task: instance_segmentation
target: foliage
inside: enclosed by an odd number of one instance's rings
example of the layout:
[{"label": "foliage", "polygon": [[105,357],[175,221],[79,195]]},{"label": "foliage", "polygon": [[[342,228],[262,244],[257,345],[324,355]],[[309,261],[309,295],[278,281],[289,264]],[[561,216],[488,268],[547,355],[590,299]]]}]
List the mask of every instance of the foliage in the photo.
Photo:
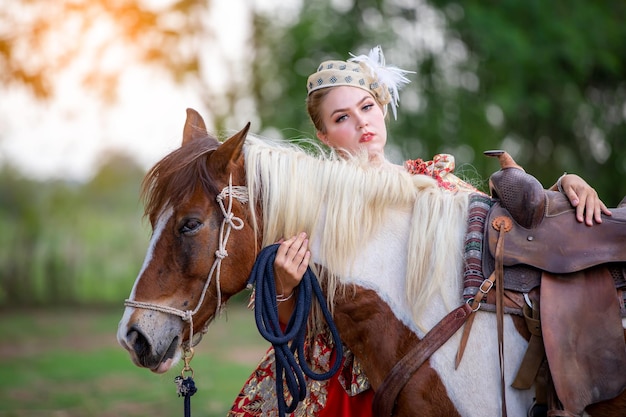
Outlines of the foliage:
[{"label": "foliage", "polygon": [[476,92],[460,90],[460,102],[469,104],[460,107],[459,124],[464,127],[469,120],[480,117],[479,112],[497,112],[499,122],[482,129],[463,129],[459,131],[459,141],[480,144],[480,137],[509,147],[528,171],[546,181],[562,171],[578,172],[598,189],[601,196],[611,205],[616,205],[626,193],[626,183],[615,179],[626,175],[626,49],[623,40],[626,36],[626,28],[623,24],[626,13],[626,2],[587,2],[583,0],[547,2],[536,0],[518,2],[510,0],[492,4],[479,1],[466,1],[461,4],[444,0],[432,3],[458,17],[450,20],[450,28],[467,47],[470,55],[463,68],[473,71],[480,83]]},{"label": "foliage", "polygon": [[0,7],[0,69],[0,87],[15,84],[29,88],[37,98],[48,98],[55,94],[55,87],[60,75],[70,73],[72,77],[78,77],[87,91],[94,91],[103,99],[114,100],[118,78],[127,67],[141,63],[153,65],[164,69],[176,79],[181,79],[191,74],[198,74],[199,64],[197,42],[193,42],[202,31],[202,14],[211,4],[206,0],[175,0],[159,8],[149,7],[146,2],[134,0],[64,0],[51,2],[44,0],[13,2],[10,7]]},{"label": "foliage", "polygon": [[139,187],[143,173],[130,158],[113,154],[106,159],[95,177],[87,185],[62,182],[36,182],[22,178],[8,167],[0,173],[0,229],[4,231],[0,236],[0,305],[58,305],[119,303],[129,292],[144,255],[149,235],[147,226],[142,220]]}]

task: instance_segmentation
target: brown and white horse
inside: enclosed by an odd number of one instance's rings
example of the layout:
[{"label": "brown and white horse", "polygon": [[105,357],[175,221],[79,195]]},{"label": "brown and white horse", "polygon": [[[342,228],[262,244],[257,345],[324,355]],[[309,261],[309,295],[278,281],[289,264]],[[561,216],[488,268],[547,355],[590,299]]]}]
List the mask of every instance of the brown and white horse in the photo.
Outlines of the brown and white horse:
[{"label": "brown and white horse", "polygon": [[[291,145],[274,143],[247,135],[247,127],[223,143],[207,134],[203,120],[195,111],[189,109],[181,146],[154,166],[144,181],[145,210],[154,230],[145,261],[132,289],[117,335],[120,344],[128,350],[134,363],[158,373],[167,372],[184,354],[186,345],[199,343],[202,333],[231,296],[243,290],[260,247],[305,230],[310,236],[314,264],[321,265],[329,272],[324,284],[342,340],[359,358],[374,389],[378,388],[394,365],[436,322],[461,303],[464,234],[466,229],[468,195],[444,192],[428,177],[410,175],[401,170],[371,167],[330,155],[312,156]],[[454,416],[477,417],[502,415],[495,314],[478,311],[463,360],[457,370],[454,366],[460,335],[456,333],[419,368],[399,396],[394,416]],[[533,402],[534,390],[516,390],[510,386],[528,343],[514,317],[504,316],[505,375],[508,416],[523,417]],[[626,395],[612,401],[587,408],[592,416],[625,416]]]}]

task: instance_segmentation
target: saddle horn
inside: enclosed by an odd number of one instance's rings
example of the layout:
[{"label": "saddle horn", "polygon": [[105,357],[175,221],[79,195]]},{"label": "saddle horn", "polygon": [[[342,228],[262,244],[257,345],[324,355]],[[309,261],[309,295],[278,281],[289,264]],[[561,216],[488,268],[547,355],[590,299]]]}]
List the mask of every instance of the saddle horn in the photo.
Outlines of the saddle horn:
[{"label": "saddle horn", "polygon": [[489,182],[490,193],[493,198],[500,200],[500,204],[507,209],[517,223],[526,228],[532,228],[538,226],[543,219],[546,207],[546,192],[540,182],[534,177],[526,173],[507,152],[500,150],[484,151],[485,156],[498,158],[501,166],[500,170],[491,175]]}]

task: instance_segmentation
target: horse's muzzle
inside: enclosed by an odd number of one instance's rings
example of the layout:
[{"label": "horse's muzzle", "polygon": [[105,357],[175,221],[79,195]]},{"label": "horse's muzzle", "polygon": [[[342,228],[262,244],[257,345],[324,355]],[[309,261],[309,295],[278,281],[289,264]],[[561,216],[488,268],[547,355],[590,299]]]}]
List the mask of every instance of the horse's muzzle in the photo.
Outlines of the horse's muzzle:
[{"label": "horse's muzzle", "polygon": [[[122,319],[119,326],[117,338],[120,345],[128,351],[134,364],[140,367],[147,368],[156,373],[163,373],[169,370],[173,365],[177,363],[181,356],[181,339],[180,335],[182,331],[181,321],[176,317],[168,318],[158,326],[153,320],[145,324],[145,317],[142,317],[138,320],[133,320],[133,325]],[[150,318],[154,319],[153,315],[149,314]],[[140,324],[144,321],[144,325]]]}]

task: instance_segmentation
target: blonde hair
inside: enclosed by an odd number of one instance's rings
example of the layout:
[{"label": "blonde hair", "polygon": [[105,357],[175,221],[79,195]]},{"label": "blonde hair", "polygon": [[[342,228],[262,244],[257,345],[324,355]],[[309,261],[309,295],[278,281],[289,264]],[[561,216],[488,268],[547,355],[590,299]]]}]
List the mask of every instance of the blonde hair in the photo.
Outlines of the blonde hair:
[{"label": "blonde hair", "polygon": [[322,89],[316,90],[312,92],[307,96],[306,100],[306,104],[307,112],[309,116],[311,121],[318,132],[326,133],[326,128],[323,122],[323,118],[321,108],[324,100],[330,91],[331,87]]}]

